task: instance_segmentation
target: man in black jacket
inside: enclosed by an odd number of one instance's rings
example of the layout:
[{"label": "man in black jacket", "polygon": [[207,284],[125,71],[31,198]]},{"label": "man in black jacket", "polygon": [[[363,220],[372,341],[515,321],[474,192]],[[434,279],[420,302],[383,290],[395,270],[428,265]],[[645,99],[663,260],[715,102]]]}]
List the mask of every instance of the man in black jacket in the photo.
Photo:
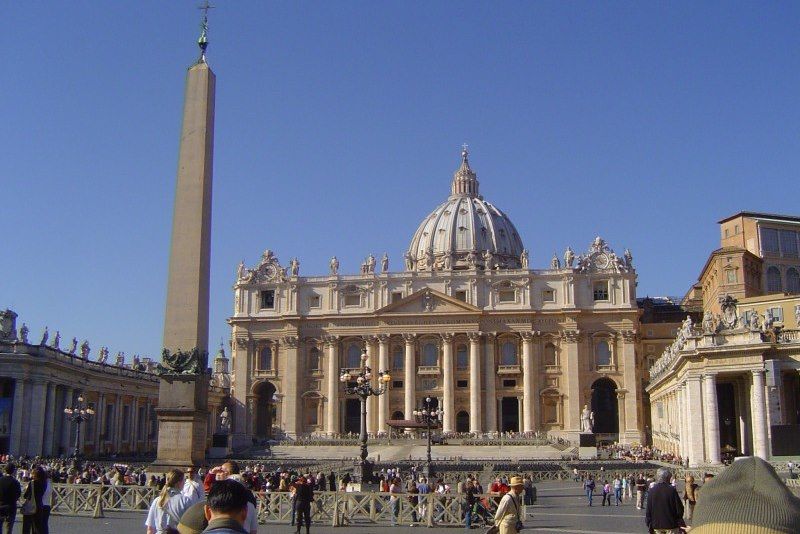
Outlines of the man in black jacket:
[{"label": "man in black jacket", "polygon": [[676,490],[670,483],[673,473],[667,468],[658,468],[656,476],[656,483],[649,489],[646,510],[646,523],[650,533],[661,534],[671,534],[687,528],[683,519],[684,509],[681,499]]},{"label": "man in black jacket", "polygon": [[15,523],[17,505],[21,494],[21,486],[14,476],[16,468],[14,464],[9,462],[4,469],[4,474],[0,479],[0,521],[4,526],[4,534],[11,534]]},{"label": "man in black jacket", "polygon": [[300,530],[305,519],[306,534],[310,534],[311,514],[311,502],[314,501],[313,488],[302,475],[295,483],[296,490],[295,497],[295,504],[297,513],[296,534],[300,534]]}]

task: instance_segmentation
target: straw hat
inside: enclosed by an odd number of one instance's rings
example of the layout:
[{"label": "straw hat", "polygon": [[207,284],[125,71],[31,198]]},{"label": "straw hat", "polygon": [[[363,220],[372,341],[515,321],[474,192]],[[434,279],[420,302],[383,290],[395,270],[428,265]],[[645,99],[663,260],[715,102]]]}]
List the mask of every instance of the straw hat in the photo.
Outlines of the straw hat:
[{"label": "straw hat", "polygon": [[523,481],[521,477],[517,476],[513,476],[510,481],[510,486],[521,486],[523,485]]}]

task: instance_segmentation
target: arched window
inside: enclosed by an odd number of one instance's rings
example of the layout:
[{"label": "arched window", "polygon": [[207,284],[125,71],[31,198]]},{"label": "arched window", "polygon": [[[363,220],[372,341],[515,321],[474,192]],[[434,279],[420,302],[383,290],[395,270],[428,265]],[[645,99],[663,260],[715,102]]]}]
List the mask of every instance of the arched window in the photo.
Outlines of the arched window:
[{"label": "arched window", "polygon": [[312,347],[309,352],[308,363],[309,369],[315,371],[320,369],[320,356],[319,349],[315,347]]},{"label": "arched window", "polygon": [[774,266],[770,266],[767,271],[767,292],[782,292],[782,287],[781,274],[779,269]]},{"label": "arched window", "polygon": [[404,370],[404,351],[402,346],[398,346],[394,348],[392,358],[392,370]]},{"label": "arched window", "polygon": [[800,293],[800,272],[793,267],[787,270],[786,276],[787,288],[787,292],[792,293]]},{"label": "arched window", "polygon": [[507,342],[503,343],[501,347],[501,358],[500,365],[518,365],[517,344],[508,340]]},{"label": "arched window", "polygon": [[272,370],[273,364],[272,351],[270,346],[266,346],[261,349],[259,357],[259,370]]},{"label": "arched window", "polygon": [[456,367],[459,369],[467,369],[469,366],[469,358],[467,349],[466,345],[458,345],[456,353]]},{"label": "arched window", "polygon": [[553,366],[558,365],[557,361],[556,350],[555,346],[551,343],[547,343],[544,348],[544,364]]},{"label": "arched window", "polygon": [[361,365],[361,348],[355,344],[351,344],[348,348],[346,358],[346,363],[345,367],[350,368],[359,368]]},{"label": "arched window", "polygon": [[421,366],[438,366],[438,347],[433,343],[426,343],[423,347],[422,353]]},{"label": "arched window", "polygon": [[396,420],[402,420],[404,419],[404,415],[402,411],[396,411],[392,413],[391,419]]},{"label": "arched window", "polygon": [[611,365],[611,353],[608,342],[604,340],[602,340],[596,343],[595,350],[596,362],[598,366],[606,366]]}]

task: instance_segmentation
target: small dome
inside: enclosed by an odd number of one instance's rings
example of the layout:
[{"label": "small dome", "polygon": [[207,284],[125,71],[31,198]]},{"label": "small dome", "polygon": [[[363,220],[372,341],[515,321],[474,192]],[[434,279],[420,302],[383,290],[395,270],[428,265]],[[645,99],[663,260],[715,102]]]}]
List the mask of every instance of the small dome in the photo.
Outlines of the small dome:
[{"label": "small dome", "polygon": [[450,197],[422,221],[413,237],[406,256],[406,269],[421,271],[478,268],[491,269],[520,268],[523,253],[527,255],[516,228],[505,214],[478,194],[478,182],[476,174],[469,166],[467,148],[462,151],[462,164],[454,174]]}]

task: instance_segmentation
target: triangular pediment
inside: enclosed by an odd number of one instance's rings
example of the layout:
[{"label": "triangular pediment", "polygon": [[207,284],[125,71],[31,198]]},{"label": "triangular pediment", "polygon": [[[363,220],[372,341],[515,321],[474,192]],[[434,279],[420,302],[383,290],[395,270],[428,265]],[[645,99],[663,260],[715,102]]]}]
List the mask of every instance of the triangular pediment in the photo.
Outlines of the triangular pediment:
[{"label": "triangular pediment", "polygon": [[432,313],[436,314],[459,313],[480,313],[481,309],[472,305],[440,292],[433,290],[429,288],[425,288],[389,305],[377,310],[377,314],[419,314]]}]

